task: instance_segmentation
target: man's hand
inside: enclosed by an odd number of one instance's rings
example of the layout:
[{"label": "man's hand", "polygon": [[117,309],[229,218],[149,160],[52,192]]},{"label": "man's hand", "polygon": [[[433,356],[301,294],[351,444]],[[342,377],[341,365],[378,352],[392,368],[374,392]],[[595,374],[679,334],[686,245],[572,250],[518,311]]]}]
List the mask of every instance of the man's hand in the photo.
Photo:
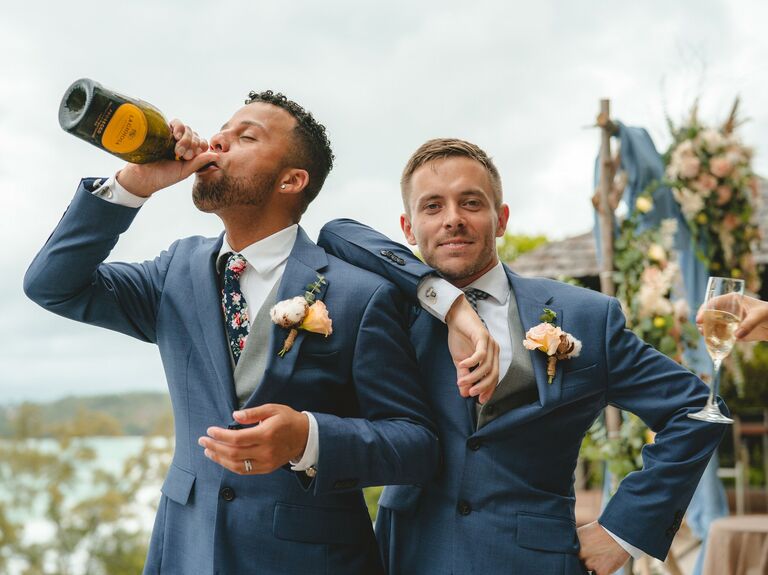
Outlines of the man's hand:
[{"label": "man's hand", "polygon": [[[752,297],[747,296],[743,296],[742,301],[742,307],[743,313],[742,320],[740,325],[735,333],[736,337],[740,341],[768,341],[768,303]],[[697,313],[696,321],[699,331],[703,333],[703,312],[707,309],[706,305],[710,306],[720,298],[714,298],[707,304],[702,304]],[[735,297],[733,293],[718,297],[722,298]]]},{"label": "man's hand", "polygon": [[139,197],[148,197],[159,190],[179,182],[185,179],[205,165],[218,159],[218,153],[208,151],[208,143],[189,127],[182,124],[180,120],[174,119],[169,125],[176,140],[175,152],[179,160],[166,160],[145,164],[127,164],[117,175],[118,182],[129,192]]},{"label": "man's hand", "polygon": [[481,404],[487,402],[495,390],[499,380],[499,345],[492,337],[477,314],[463,295],[457,298],[445,318],[448,329],[448,345],[457,373],[457,383],[461,397],[477,396]]},{"label": "man's hand", "polygon": [[610,575],[623,566],[628,560],[630,556],[605,530],[598,522],[595,521],[579,528],[577,532],[581,547],[579,557],[587,569],[597,575]]},{"label": "man's hand", "polygon": [[[240,474],[263,474],[270,473],[292,460],[299,460],[305,449],[309,431],[309,421],[306,415],[287,406],[278,404],[267,404],[253,408],[234,412],[235,420],[242,424],[258,424],[257,426],[238,430],[230,430],[212,426],[207,431],[208,436],[201,437],[198,442],[205,450],[204,454],[212,460],[233,472]],[[250,472],[246,471],[245,460],[250,460],[252,468]]]}]

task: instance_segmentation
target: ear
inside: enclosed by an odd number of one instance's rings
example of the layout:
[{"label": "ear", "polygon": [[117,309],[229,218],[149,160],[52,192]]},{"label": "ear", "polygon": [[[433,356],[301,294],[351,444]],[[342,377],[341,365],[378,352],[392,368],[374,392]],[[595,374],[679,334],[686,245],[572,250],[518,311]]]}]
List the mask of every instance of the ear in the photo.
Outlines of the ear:
[{"label": "ear", "polygon": [[417,243],[414,233],[413,235],[412,225],[410,219],[408,215],[404,213],[400,217],[400,222],[401,228],[404,234],[407,241],[410,245],[417,245]]},{"label": "ear", "polygon": [[277,180],[277,190],[279,193],[290,194],[297,194],[303,191],[309,183],[309,173],[305,170],[296,168],[292,168],[284,171]]},{"label": "ear", "polygon": [[497,219],[497,224],[496,237],[503,237],[505,233],[507,224],[509,217],[509,208],[507,204],[502,204],[498,210]]}]

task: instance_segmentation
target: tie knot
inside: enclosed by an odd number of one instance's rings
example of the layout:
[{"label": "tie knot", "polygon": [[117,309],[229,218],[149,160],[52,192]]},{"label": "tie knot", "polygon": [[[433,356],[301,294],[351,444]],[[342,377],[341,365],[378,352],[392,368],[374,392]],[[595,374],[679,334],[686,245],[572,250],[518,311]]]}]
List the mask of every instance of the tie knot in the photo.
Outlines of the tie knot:
[{"label": "tie knot", "polygon": [[467,288],[463,290],[466,298],[474,310],[477,312],[477,301],[486,299],[490,296],[488,293],[482,290],[474,288]]},{"label": "tie knot", "polygon": [[227,260],[225,271],[231,272],[233,274],[237,277],[239,277],[245,269],[247,265],[247,261],[241,254],[237,253],[232,253]]}]

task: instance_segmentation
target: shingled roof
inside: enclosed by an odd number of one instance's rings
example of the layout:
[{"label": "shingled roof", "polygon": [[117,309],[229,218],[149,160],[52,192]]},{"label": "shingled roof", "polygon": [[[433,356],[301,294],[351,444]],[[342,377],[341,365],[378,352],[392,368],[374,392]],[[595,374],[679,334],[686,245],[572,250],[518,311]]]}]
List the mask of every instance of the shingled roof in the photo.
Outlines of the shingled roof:
[{"label": "shingled roof", "polygon": [[[524,276],[535,276],[559,279],[565,277],[575,278],[587,284],[595,284],[599,271],[596,255],[596,247],[593,233],[590,231],[585,233],[558,241],[551,242],[518,257],[510,265],[513,270]],[[760,178],[760,201],[758,209],[758,220],[762,234],[762,239],[756,255],[757,264],[768,264],[768,180]],[[764,287],[767,283],[765,277],[766,273],[764,270]]]}]

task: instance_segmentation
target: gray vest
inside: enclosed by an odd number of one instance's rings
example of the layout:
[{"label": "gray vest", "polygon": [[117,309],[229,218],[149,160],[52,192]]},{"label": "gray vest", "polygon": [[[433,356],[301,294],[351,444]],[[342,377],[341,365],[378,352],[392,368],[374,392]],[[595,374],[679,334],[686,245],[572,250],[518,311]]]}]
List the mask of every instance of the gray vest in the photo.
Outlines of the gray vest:
[{"label": "gray vest", "polygon": [[255,390],[263,378],[268,361],[269,339],[272,327],[269,311],[275,305],[280,281],[279,279],[275,284],[257,313],[250,321],[250,328],[248,338],[244,349],[234,370],[234,380],[239,406],[242,407]]},{"label": "gray vest", "polygon": [[530,355],[522,344],[525,337],[514,293],[511,289],[508,314],[508,320],[512,349],[512,360],[508,369],[490,400],[482,406],[478,405],[477,424],[478,429],[482,427],[513,408],[535,401],[538,397],[535,376]]}]

